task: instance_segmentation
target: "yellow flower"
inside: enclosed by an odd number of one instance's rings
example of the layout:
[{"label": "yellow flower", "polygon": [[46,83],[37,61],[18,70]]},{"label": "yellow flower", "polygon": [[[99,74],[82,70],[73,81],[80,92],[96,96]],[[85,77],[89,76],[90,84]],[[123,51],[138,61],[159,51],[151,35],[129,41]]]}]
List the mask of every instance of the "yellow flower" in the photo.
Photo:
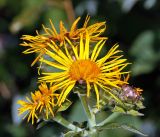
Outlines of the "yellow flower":
[{"label": "yellow flower", "polygon": [[63,24],[62,20],[61,22],[60,20],[59,29],[59,34],[56,30],[51,20],[50,19],[51,28],[48,28],[43,25],[43,28],[45,32],[46,33],[42,35],[45,35],[51,40],[55,42],[59,42],[61,47],[64,44],[65,40],[65,38],[67,38],[71,40],[71,41],[74,40],[79,40],[80,38],[80,34],[84,34],[85,36],[87,30],[90,37],[90,41],[95,41],[103,39],[107,39],[107,37],[101,37],[100,35],[105,31],[106,27],[106,22],[95,23],[95,24],[88,26],[88,21],[89,23],[90,18],[88,15],[85,20],[84,24],[82,28],[78,28],[77,26],[79,21],[80,21],[81,18],[79,17],[74,21],[71,27],[70,31],[67,30]]},{"label": "yellow flower", "polygon": [[24,46],[29,48],[23,52],[24,54],[37,53],[39,54],[36,59],[32,62],[31,66],[33,66],[45,53],[45,49],[48,48],[48,43],[50,43],[53,41],[59,44],[59,48],[60,47],[65,44],[65,38],[67,38],[71,40],[76,41],[80,39],[80,34],[84,34],[85,36],[86,30],[87,30],[90,37],[90,41],[95,41],[103,39],[108,39],[105,37],[100,37],[101,34],[105,31],[106,27],[105,22],[96,23],[90,26],[88,26],[88,23],[90,18],[91,17],[87,16],[84,24],[83,27],[78,29],[77,26],[80,19],[80,17],[75,20],[71,27],[70,31],[67,30],[63,24],[63,23],[64,22],[60,21],[59,28],[59,34],[56,30],[51,20],[50,19],[51,28],[48,28],[43,25],[44,32],[45,32],[44,34],[40,34],[37,32],[36,31],[37,35],[35,36],[27,35],[23,35],[21,39],[25,41],[21,44],[19,45]]},{"label": "yellow flower", "polygon": [[54,116],[54,112],[53,109],[56,105],[55,99],[56,101],[59,95],[59,94],[54,93],[54,89],[52,86],[49,90],[45,83],[43,83],[39,86],[39,90],[34,93],[31,93],[31,99],[27,97],[26,96],[26,101],[20,100],[17,102],[22,106],[18,109],[19,115],[23,115],[21,114],[25,113],[24,119],[27,115],[28,117],[28,122],[31,118],[32,121],[32,124],[34,124],[35,119],[37,119],[41,116],[45,115],[45,118],[48,119],[49,115],[50,115]]},{"label": "yellow flower", "polygon": [[[43,58],[42,57],[40,61],[49,65],[55,68],[59,69],[59,71],[57,72],[46,72],[42,73],[44,76],[40,78],[40,81],[44,81],[47,82],[52,83],[58,87],[61,91],[60,96],[58,101],[58,105],[61,105],[78,81],[81,84],[85,84],[87,88],[86,92],[88,97],[90,96],[90,92],[93,86],[96,95],[98,108],[99,106],[99,101],[100,97],[99,90],[102,89],[109,94],[118,100],[111,92],[111,88],[109,87],[114,87],[119,88],[119,85],[126,83],[126,82],[120,79],[120,75],[124,74],[129,72],[122,72],[122,71],[128,64],[129,63],[125,63],[126,59],[121,59],[122,55],[118,55],[116,54],[122,51],[118,50],[117,51],[118,46],[117,44],[112,47],[105,56],[99,59],[98,58],[100,52],[105,43],[105,40],[102,40],[97,43],[94,48],[90,56],[90,38],[88,33],[86,31],[86,36],[81,35],[80,40],[80,45],[76,46],[68,39],[66,39],[68,43],[66,43],[64,50],[59,49],[56,43],[52,42],[52,44],[48,44],[48,46],[53,50],[51,51],[47,49],[46,48],[46,53],[49,57],[53,59],[55,61],[48,60]],[[72,55],[70,53],[67,48],[68,44],[72,47],[73,52]],[[84,41],[85,38],[85,43]]]},{"label": "yellow flower", "polygon": [[82,32],[85,36],[87,31],[90,37],[90,42],[95,41],[96,41],[100,40],[105,39],[105,40],[109,38],[100,36],[106,29],[106,22],[105,21],[103,22],[95,23],[92,25],[88,26],[88,23],[90,19],[90,16],[87,16],[84,24],[82,30]]},{"label": "yellow flower", "polygon": [[37,36],[23,35],[21,39],[25,41],[26,42],[24,42],[19,45],[26,47],[30,47],[22,53],[25,53],[23,54],[37,53],[39,54],[36,58],[32,63],[31,66],[33,66],[40,58],[41,57],[45,54],[45,48],[47,48],[47,44],[48,38],[47,38],[44,36],[38,34],[38,33],[37,31]]}]

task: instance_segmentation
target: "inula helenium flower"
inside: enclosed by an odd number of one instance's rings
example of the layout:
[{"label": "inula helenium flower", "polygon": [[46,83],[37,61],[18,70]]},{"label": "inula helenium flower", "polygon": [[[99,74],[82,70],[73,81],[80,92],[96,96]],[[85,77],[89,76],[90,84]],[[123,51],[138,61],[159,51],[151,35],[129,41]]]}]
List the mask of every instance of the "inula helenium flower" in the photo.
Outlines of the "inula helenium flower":
[{"label": "inula helenium flower", "polygon": [[[114,128],[123,128],[141,135],[145,135],[133,127],[123,123],[110,123],[110,120],[115,118],[121,114],[129,114],[135,116],[142,116],[143,114],[137,111],[144,108],[142,101],[144,100],[141,95],[142,89],[134,87],[128,83],[129,77],[129,71],[125,70],[128,64],[126,59],[122,58],[121,51],[118,44],[113,45],[108,51],[104,46],[107,39],[107,37],[101,37],[101,34],[105,31],[106,27],[105,22],[96,23],[92,25],[88,26],[89,18],[91,17],[87,16],[83,26],[79,29],[77,24],[81,21],[79,16],[72,25],[70,30],[66,29],[62,21],[59,23],[59,33],[55,28],[51,20],[50,19],[51,29],[43,26],[44,34],[39,34],[38,31],[36,36],[25,35],[21,38],[25,41],[21,45],[28,48],[23,53],[27,54],[34,53],[38,53],[38,55],[31,65],[33,65],[38,61],[40,62],[38,82],[41,83],[38,90],[31,94],[31,97],[26,97],[26,101],[20,100],[17,103],[21,105],[18,111],[20,115],[24,114],[24,118],[27,117],[28,121],[32,120],[32,124],[40,119],[44,120],[48,119],[57,122],[70,130],[62,135],[66,136],[78,136],[82,137],[87,136],[98,136],[103,129],[106,124],[110,130],[115,124]],[[72,103],[67,99],[71,93],[77,93],[86,115],[87,121],[81,123],[75,124],[65,119],[61,113],[70,107]],[[106,119],[106,115],[102,122],[98,122],[96,117],[99,112],[104,111],[107,106],[112,113]],[[104,49],[103,55],[100,53]],[[72,99],[74,104],[75,99]],[[43,124],[37,125],[42,126]]]},{"label": "inula helenium flower", "polygon": [[26,96],[26,101],[20,100],[17,102],[22,106],[17,110],[19,111],[19,115],[25,114],[24,119],[27,115],[28,117],[28,122],[31,118],[32,121],[32,125],[34,123],[35,119],[37,119],[44,116],[47,120],[50,115],[54,117],[54,113],[53,109],[56,105],[56,100],[58,99],[59,95],[60,94],[54,93],[55,91],[56,90],[52,87],[48,88],[46,84],[44,83],[43,83],[39,86],[39,90],[35,91],[35,93],[31,93],[31,98],[27,97]]},{"label": "inula helenium flower", "polygon": [[[96,95],[97,101],[97,105],[99,105],[99,101],[100,97],[99,93],[99,89],[102,89],[109,94],[112,95],[112,93],[108,90],[111,90],[111,87],[119,88],[119,85],[126,83],[126,82],[120,79],[120,75],[124,74],[129,72],[122,71],[128,64],[127,62],[126,64],[126,59],[121,59],[122,55],[116,55],[122,51],[118,50],[117,51],[118,46],[117,44],[112,47],[106,54],[104,57],[98,59],[101,50],[105,43],[105,40],[100,40],[95,46],[91,54],[90,53],[90,37],[87,31],[85,36],[81,35],[80,38],[80,44],[77,46],[73,44],[70,40],[66,38],[67,42],[64,46],[65,47],[64,51],[58,48],[58,46],[55,42],[51,41],[53,42],[47,45],[51,48],[51,50],[45,49],[46,55],[53,59],[52,61],[47,59],[43,58],[42,57],[40,61],[60,70],[57,72],[44,72],[42,73],[44,76],[40,78],[41,83],[43,81],[47,82],[52,83],[59,89],[61,89],[61,91],[58,103],[60,105],[66,98],[76,84],[76,82],[83,83],[85,83],[87,88],[86,94],[89,97],[91,90],[92,86],[94,90]],[[66,47],[71,46],[73,51],[72,56]]]}]

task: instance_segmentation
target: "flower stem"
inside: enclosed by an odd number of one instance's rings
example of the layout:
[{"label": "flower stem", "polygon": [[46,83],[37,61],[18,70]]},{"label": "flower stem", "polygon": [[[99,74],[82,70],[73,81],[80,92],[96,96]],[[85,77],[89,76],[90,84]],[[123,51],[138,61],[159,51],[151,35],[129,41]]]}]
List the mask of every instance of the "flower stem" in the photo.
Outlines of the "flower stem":
[{"label": "flower stem", "polygon": [[94,129],[92,128],[96,126],[96,123],[95,116],[91,110],[89,105],[86,99],[86,95],[82,94],[81,95],[78,91],[78,95],[81,101],[81,103],[82,105],[88,120],[89,128],[92,129]]},{"label": "flower stem", "polygon": [[105,125],[105,124],[110,122],[120,116],[120,113],[115,113],[117,112],[113,113],[103,121],[101,123],[97,124],[97,126],[101,126]]},{"label": "flower stem", "polygon": [[70,122],[65,119],[64,120],[64,116],[63,118],[60,114],[57,114],[53,119],[53,120],[67,128],[73,131],[77,131],[76,132],[82,131],[82,129],[74,125]]}]

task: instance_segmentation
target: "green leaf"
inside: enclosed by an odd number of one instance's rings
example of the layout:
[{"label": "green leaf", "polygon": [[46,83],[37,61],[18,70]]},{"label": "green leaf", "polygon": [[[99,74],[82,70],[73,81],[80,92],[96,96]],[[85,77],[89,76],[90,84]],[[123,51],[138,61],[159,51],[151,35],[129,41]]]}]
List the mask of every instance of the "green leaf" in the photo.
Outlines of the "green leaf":
[{"label": "green leaf", "polygon": [[135,58],[135,60],[132,66],[131,65],[131,70],[133,75],[138,75],[148,73],[152,71],[155,67],[157,62],[158,62],[159,58],[158,53],[154,49],[154,43],[155,35],[153,31],[146,31],[139,35],[135,41],[134,42],[130,50],[130,54]]},{"label": "green leaf", "polygon": [[118,106],[115,106],[112,111],[113,112],[126,113],[124,109]]},{"label": "green leaf", "polygon": [[[4,128],[6,128],[4,130],[9,132],[7,133],[13,136],[11,137],[23,137],[27,136],[27,130],[22,126],[15,125],[11,124],[7,124],[7,126],[6,124]],[[4,134],[0,135],[3,136],[3,135]]]},{"label": "green leaf", "polygon": [[126,112],[128,113],[126,114],[129,114],[135,116],[143,116],[145,115],[135,110],[130,110]]},{"label": "green leaf", "polygon": [[122,128],[129,131],[143,136],[148,136],[137,129],[133,126],[127,124],[115,123],[108,123],[105,125],[97,127],[98,130],[101,131],[108,129],[113,129]]},{"label": "green leaf", "polygon": [[61,106],[58,110],[58,112],[67,110],[70,106],[72,103],[71,101],[67,100],[61,105]]},{"label": "green leaf", "polygon": [[124,124],[120,126],[122,127],[120,128],[122,128],[131,132],[144,136],[149,136],[145,134],[138,130],[133,126],[125,124]]},{"label": "green leaf", "polygon": [[70,131],[68,132],[62,136],[65,137],[73,137],[78,135],[79,133],[80,135],[80,132]]},{"label": "green leaf", "polygon": [[71,122],[72,121],[80,122],[87,121],[87,118],[85,114],[82,106],[79,100],[73,104],[70,114],[69,113],[68,118]]},{"label": "green leaf", "polygon": [[100,131],[107,129],[112,129],[121,128],[121,125],[117,123],[108,123],[102,126],[98,126],[97,129]]},{"label": "green leaf", "polygon": [[47,123],[46,121],[41,121],[43,122],[40,122],[36,128],[37,130],[45,126]]}]

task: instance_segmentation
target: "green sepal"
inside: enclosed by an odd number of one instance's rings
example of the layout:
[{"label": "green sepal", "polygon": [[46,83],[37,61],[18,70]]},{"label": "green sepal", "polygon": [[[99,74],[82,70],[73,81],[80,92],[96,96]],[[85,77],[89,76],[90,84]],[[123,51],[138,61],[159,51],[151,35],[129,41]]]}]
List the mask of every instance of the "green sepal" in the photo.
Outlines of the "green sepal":
[{"label": "green sepal", "polygon": [[122,107],[116,106],[112,109],[112,113],[113,112],[126,113],[124,109]]},{"label": "green sepal", "polygon": [[136,105],[138,108],[139,109],[144,109],[145,107],[142,102],[143,101],[138,101],[136,104]]},{"label": "green sepal", "polygon": [[143,116],[145,115],[137,111],[132,109],[130,110],[126,110],[121,107],[117,106],[115,106],[112,110],[112,112],[120,112],[118,113],[128,114],[134,116]]},{"label": "green sepal", "polygon": [[72,103],[71,101],[67,100],[58,108],[57,112],[58,111],[59,112],[64,111],[68,109]]}]

